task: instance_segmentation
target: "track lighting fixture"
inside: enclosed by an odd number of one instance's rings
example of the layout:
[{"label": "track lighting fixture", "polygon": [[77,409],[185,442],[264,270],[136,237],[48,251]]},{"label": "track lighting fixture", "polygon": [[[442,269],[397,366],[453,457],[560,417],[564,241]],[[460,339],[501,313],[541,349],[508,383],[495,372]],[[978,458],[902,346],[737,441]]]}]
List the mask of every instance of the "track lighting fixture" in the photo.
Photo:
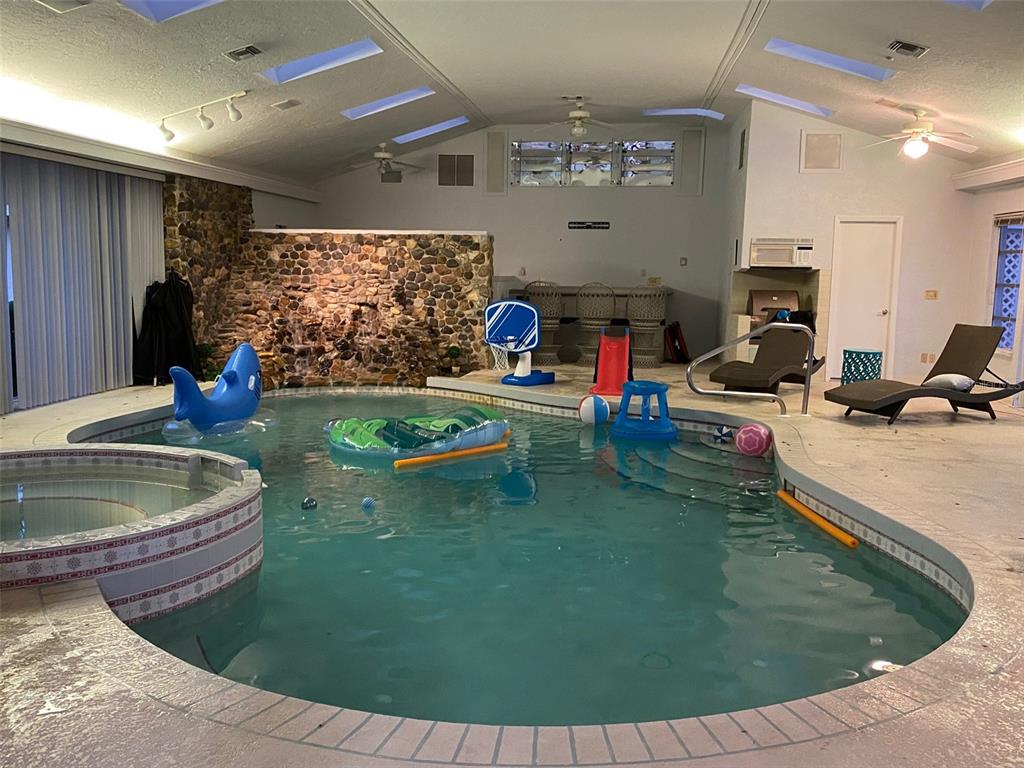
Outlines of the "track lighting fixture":
[{"label": "track lighting fixture", "polygon": [[234,101],[244,97],[250,92],[246,91],[240,91],[196,106],[165,115],[160,118],[158,128],[166,142],[172,141],[175,137],[175,133],[166,126],[166,120],[181,115],[194,114],[203,130],[211,130],[215,125],[214,120],[204,112],[206,108],[218,104],[225,103],[228,117],[231,122],[239,122],[243,116]]},{"label": "track lighting fixture", "polygon": [[160,123],[159,129],[165,140],[165,141],[169,142],[171,141],[176,137],[173,131],[166,127],[165,120],[162,119]]}]

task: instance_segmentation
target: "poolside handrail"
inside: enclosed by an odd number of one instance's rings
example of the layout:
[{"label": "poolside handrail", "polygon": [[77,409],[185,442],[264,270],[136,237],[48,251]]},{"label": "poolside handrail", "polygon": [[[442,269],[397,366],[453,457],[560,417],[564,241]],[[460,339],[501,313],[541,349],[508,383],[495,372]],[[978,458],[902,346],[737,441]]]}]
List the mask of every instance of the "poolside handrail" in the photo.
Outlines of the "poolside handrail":
[{"label": "poolside handrail", "polygon": [[720,354],[728,349],[752,338],[757,337],[774,328],[784,329],[803,332],[808,338],[807,354],[805,364],[805,375],[801,414],[807,416],[809,404],[811,377],[814,360],[814,333],[807,325],[783,322],[773,322],[762,325],[750,332],[697,357],[688,366],[686,372],[687,383],[691,390],[700,395],[706,395],[726,397],[742,397],[774,401],[779,404],[781,415],[787,415],[787,407],[783,398],[777,394],[769,392],[748,392],[729,390],[713,390],[701,388],[694,382],[693,373],[696,367],[701,363]]}]

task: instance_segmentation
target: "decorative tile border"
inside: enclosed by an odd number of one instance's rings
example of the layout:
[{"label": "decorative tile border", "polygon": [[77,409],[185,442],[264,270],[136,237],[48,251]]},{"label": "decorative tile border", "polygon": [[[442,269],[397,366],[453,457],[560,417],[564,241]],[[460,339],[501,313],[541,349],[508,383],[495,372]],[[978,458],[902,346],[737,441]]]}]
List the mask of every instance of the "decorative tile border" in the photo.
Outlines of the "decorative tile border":
[{"label": "decorative tile border", "polygon": [[974,595],[944,568],[923,554],[815,497],[786,480],[784,486],[796,499],[840,528],[858,538],[860,542],[873,548],[919,574],[948,595],[966,611],[970,610]]},{"label": "decorative tile border", "polygon": [[[55,449],[0,452],[0,471],[43,470],[59,473],[63,467],[102,467],[116,476],[117,470],[152,469],[188,473],[190,483],[214,482],[215,487],[227,482],[227,486],[206,499],[170,513],[127,524],[44,539],[5,542],[0,553],[0,588],[6,589],[95,578],[121,618],[135,620],[190,604],[240,579],[262,562],[262,482],[258,472],[247,469],[244,461],[214,453],[167,447],[108,446],[72,445]],[[186,596],[177,591],[190,584],[194,594]],[[212,556],[226,559],[219,563],[209,562]]]}]

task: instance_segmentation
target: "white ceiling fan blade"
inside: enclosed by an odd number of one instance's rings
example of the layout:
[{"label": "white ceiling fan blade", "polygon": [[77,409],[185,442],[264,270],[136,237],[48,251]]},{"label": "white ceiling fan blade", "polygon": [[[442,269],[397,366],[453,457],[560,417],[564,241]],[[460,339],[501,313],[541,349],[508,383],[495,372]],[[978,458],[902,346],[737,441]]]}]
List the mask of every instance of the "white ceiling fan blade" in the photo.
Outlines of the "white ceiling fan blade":
[{"label": "white ceiling fan blade", "polygon": [[949,138],[957,137],[961,138],[965,138],[969,139],[974,137],[971,134],[960,132],[933,131],[931,135]]},{"label": "white ceiling fan blade", "polygon": [[929,141],[938,144],[967,153],[974,153],[979,147],[934,134],[932,134],[927,137]]},{"label": "white ceiling fan blade", "polygon": [[613,125],[593,118],[589,118],[584,121],[587,123],[606,128],[614,130],[618,130],[618,126]]},{"label": "white ceiling fan blade", "polygon": [[874,143],[865,146],[861,149],[866,149],[888,143],[905,137],[905,134],[898,134]]},{"label": "white ceiling fan blade", "polygon": [[557,126],[566,125],[570,125],[575,122],[572,120],[565,120],[545,124],[535,127],[530,133],[536,133]]},{"label": "white ceiling fan blade", "polygon": [[419,170],[426,170],[424,167],[402,161],[392,160],[390,165],[405,166],[403,167]]}]

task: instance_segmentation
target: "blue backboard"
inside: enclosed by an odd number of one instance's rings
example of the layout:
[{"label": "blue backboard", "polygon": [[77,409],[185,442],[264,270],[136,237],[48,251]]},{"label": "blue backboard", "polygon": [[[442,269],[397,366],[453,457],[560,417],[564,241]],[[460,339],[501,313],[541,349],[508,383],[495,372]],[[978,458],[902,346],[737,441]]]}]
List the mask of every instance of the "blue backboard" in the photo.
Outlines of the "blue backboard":
[{"label": "blue backboard", "polygon": [[510,352],[518,353],[532,350],[539,344],[540,316],[537,308],[525,302],[514,300],[504,300],[491,303],[484,309],[486,343],[506,348]]}]

